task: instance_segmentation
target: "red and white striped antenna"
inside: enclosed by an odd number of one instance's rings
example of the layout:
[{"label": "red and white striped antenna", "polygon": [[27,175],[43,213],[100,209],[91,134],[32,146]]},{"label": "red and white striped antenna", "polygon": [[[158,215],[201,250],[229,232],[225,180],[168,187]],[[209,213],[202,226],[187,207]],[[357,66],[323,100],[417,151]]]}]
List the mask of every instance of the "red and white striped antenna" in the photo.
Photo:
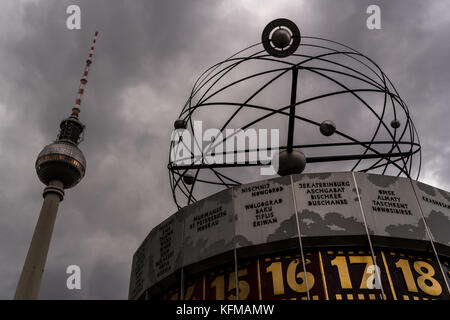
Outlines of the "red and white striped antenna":
[{"label": "red and white striped antenna", "polygon": [[78,117],[78,115],[80,112],[80,106],[82,101],[82,97],[84,93],[86,82],[87,84],[87,79],[90,66],[92,64],[94,48],[97,38],[98,34],[97,30],[94,35],[94,37],[86,63],[83,75],[81,79],[80,80],[80,85],[78,91],[78,93],[76,99],[75,104],[72,109],[72,116]]}]

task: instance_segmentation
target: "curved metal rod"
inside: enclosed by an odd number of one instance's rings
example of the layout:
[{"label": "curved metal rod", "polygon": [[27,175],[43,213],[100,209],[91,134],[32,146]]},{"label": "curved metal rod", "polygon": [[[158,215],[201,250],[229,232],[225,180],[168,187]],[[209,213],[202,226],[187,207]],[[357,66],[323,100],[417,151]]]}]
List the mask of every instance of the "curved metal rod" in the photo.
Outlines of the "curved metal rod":
[{"label": "curved metal rod", "polygon": [[[329,51],[314,56],[305,54],[293,54],[292,57],[306,58],[296,64],[285,60],[274,59],[262,50],[243,57],[238,57],[239,54],[258,46],[260,42],[243,49],[224,60],[205,70],[195,82],[189,98],[184,106],[180,115],[189,122],[191,130],[193,130],[192,117],[193,112],[202,107],[217,105],[239,106],[218,132],[222,133],[224,129],[244,107],[255,108],[269,113],[245,125],[242,130],[275,114],[288,115],[285,111],[290,105],[277,109],[248,103],[256,96],[293,66],[309,71],[329,80],[345,89],[296,102],[295,106],[334,95],[350,93],[375,115],[379,121],[375,130],[369,141],[362,142],[336,130],[337,135],[344,138],[347,142],[301,145],[293,147],[309,148],[343,146],[360,146],[364,148],[363,154],[316,157],[308,157],[309,162],[317,162],[342,160],[359,158],[351,170],[356,170],[363,158],[370,159],[379,159],[369,167],[359,170],[364,172],[381,168],[383,175],[391,164],[398,169],[398,175],[404,174],[410,178],[413,162],[413,155],[419,154],[417,173],[418,178],[421,168],[421,152],[420,141],[406,105],[399,95],[397,90],[388,77],[374,61],[360,52],[350,47],[335,41],[316,37],[302,36],[303,39],[313,40],[313,43],[302,43],[299,47],[325,50]],[[191,201],[196,201],[193,196],[195,182],[200,182],[227,186],[240,184],[239,182],[230,178],[211,167],[208,168],[218,180],[217,182],[201,179],[199,175],[201,167],[214,165],[203,164],[204,150],[199,159],[191,152],[190,159],[200,160],[193,184],[188,188],[182,178],[188,169],[183,171],[181,166],[175,166],[169,156],[169,178],[173,196],[178,206],[176,191],[178,189]],[[221,92],[241,82],[267,74],[272,72],[279,72],[276,78],[270,80],[249,96],[244,102],[234,103],[210,102],[212,98]],[[211,92],[214,87],[230,72],[245,61],[256,60],[285,64],[285,67],[262,72],[245,77],[221,87]],[[383,94],[383,103],[381,115],[377,114],[373,108],[358,94],[360,92],[377,92]],[[391,132],[385,119],[387,108],[392,108],[394,119],[398,119],[397,110],[404,110],[405,122],[401,132],[396,128]],[[339,81],[328,76],[329,72],[357,80],[367,84],[376,89],[350,89]],[[352,59],[372,72],[375,78],[344,64],[328,59],[335,55],[341,55]],[[332,68],[307,66],[310,61],[316,61],[336,67],[341,67],[343,71],[337,70]],[[387,135],[393,140],[377,142],[376,138],[381,128],[385,128]],[[207,152],[224,142],[233,135],[217,141],[218,134],[214,142],[209,144]],[[372,147],[378,145],[390,145],[387,153],[382,153]],[[306,118],[295,116],[295,119],[317,126],[321,124]],[[341,46],[344,50],[314,43],[314,41],[329,43]],[[192,104],[194,97],[206,88],[195,105]],[[234,150],[234,154],[242,152],[246,153],[255,151],[247,148],[243,150]],[[408,151],[402,151],[402,146],[410,145]],[[271,150],[271,148],[258,148],[256,151]],[[410,141],[402,141],[408,133]],[[170,152],[174,146],[173,140],[170,145]],[[191,165],[185,168],[193,169],[196,167]],[[240,164],[231,164],[232,167]],[[230,154],[226,152],[219,155]],[[233,181],[229,184],[226,180]],[[199,146],[197,139],[195,143]]]}]

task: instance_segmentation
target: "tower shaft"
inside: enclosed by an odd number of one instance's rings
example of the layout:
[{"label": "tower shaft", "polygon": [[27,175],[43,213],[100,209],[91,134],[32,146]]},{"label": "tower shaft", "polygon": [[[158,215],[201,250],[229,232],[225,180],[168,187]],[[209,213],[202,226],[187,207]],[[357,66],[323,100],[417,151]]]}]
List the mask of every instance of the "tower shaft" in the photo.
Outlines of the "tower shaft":
[{"label": "tower shaft", "polygon": [[62,201],[64,193],[63,188],[63,183],[57,180],[52,180],[44,190],[44,200],[31,242],[22,271],[14,297],[15,300],[33,300],[38,298],[39,291],[45,264],[54,226],[58,208],[60,201]]}]

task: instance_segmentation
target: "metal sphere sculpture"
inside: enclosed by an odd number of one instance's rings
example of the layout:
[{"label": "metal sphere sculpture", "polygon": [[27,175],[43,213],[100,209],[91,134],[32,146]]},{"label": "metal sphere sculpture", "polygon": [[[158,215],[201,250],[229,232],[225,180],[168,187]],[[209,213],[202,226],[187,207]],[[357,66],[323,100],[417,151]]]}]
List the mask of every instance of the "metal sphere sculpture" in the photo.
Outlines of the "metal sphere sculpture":
[{"label": "metal sphere sculpture", "polygon": [[320,132],[325,136],[331,136],[336,130],[336,126],[333,121],[328,120],[324,120],[320,125]]},{"label": "metal sphere sculpture", "polygon": [[283,150],[278,154],[279,160],[279,167],[277,173],[282,176],[301,173],[305,169],[306,163],[306,158],[304,154],[299,150],[294,149],[290,152],[287,150]]},{"label": "metal sphere sculpture", "polygon": [[[225,188],[260,179],[254,171],[266,163],[248,160],[253,152],[273,152],[271,146],[259,144],[256,148],[247,143],[232,151],[226,148],[228,142],[235,137],[227,133],[228,128],[268,130],[279,129],[279,146],[275,155],[279,159],[279,175],[304,172],[343,171],[358,171],[416,178],[420,175],[421,149],[417,133],[406,105],[387,76],[375,62],[360,52],[338,42],[316,37],[302,36],[294,23],[286,19],[277,19],[268,24],[262,34],[262,41],[242,50],[206,70],[196,81],[189,97],[175,123],[170,148],[171,155],[181,145],[193,144],[200,153],[192,151],[183,158],[191,162],[175,161],[170,155],[168,167],[173,198],[179,208],[195,202],[207,195]],[[206,141],[195,137],[195,124],[200,119],[204,128],[216,128],[213,134],[206,134]],[[221,156],[237,159],[240,155],[245,155],[246,162],[233,161],[215,162],[210,158]],[[182,137],[185,130],[194,136],[194,141],[184,141]]]}]

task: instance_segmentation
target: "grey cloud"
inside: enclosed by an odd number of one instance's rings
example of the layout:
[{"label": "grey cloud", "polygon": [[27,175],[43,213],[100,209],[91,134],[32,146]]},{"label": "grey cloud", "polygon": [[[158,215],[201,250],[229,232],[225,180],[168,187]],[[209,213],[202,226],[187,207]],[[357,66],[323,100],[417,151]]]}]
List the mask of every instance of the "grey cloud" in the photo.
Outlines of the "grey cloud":
[{"label": "grey cloud", "polygon": [[[263,27],[274,18],[285,17],[296,22],[304,34],[324,37],[350,45],[371,57],[383,68],[407,103],[419,132],[423,148],[423,175],[429,183],[446,190],[450,189],[450,170],[447,160],[450,156],[448,124],[450,120],[448,109],[450,77],[448,59],[450,48],[447,32],[450,26],[447,1],[378,1],[382,11],[382,31],[368,31],[365,26],[365,9],[372,1],[343,0],[303,1],[143,1],[77,1],[82,11],[82,30],[76,31],[66,30],[66,7],[74,1],[9,1],[0,4],[0,159],[0,298],[10,299],[13,295],[42,202],[41,192],[43,188],[34,171],[34,161],[42,147],[56,138],[59,121],[67,116],[74,101],[79,79],[94,31],[100,31],[80,118],[87,126],[86,139],[80,146],[88,161],[86,178],[72,190],[68,190],[58,215],[42,284],[41,299],[127,299],[132,256],[152,228],[176,211],[171,197],[166,166],[172,123],[180,111],[196,78],[208,67],[249,45],[258,42]],[[71,264],[78,264],[82,270],[82,291],[67,291],[65,268]],[[328,164],[323,170],[334,170]]]}]

